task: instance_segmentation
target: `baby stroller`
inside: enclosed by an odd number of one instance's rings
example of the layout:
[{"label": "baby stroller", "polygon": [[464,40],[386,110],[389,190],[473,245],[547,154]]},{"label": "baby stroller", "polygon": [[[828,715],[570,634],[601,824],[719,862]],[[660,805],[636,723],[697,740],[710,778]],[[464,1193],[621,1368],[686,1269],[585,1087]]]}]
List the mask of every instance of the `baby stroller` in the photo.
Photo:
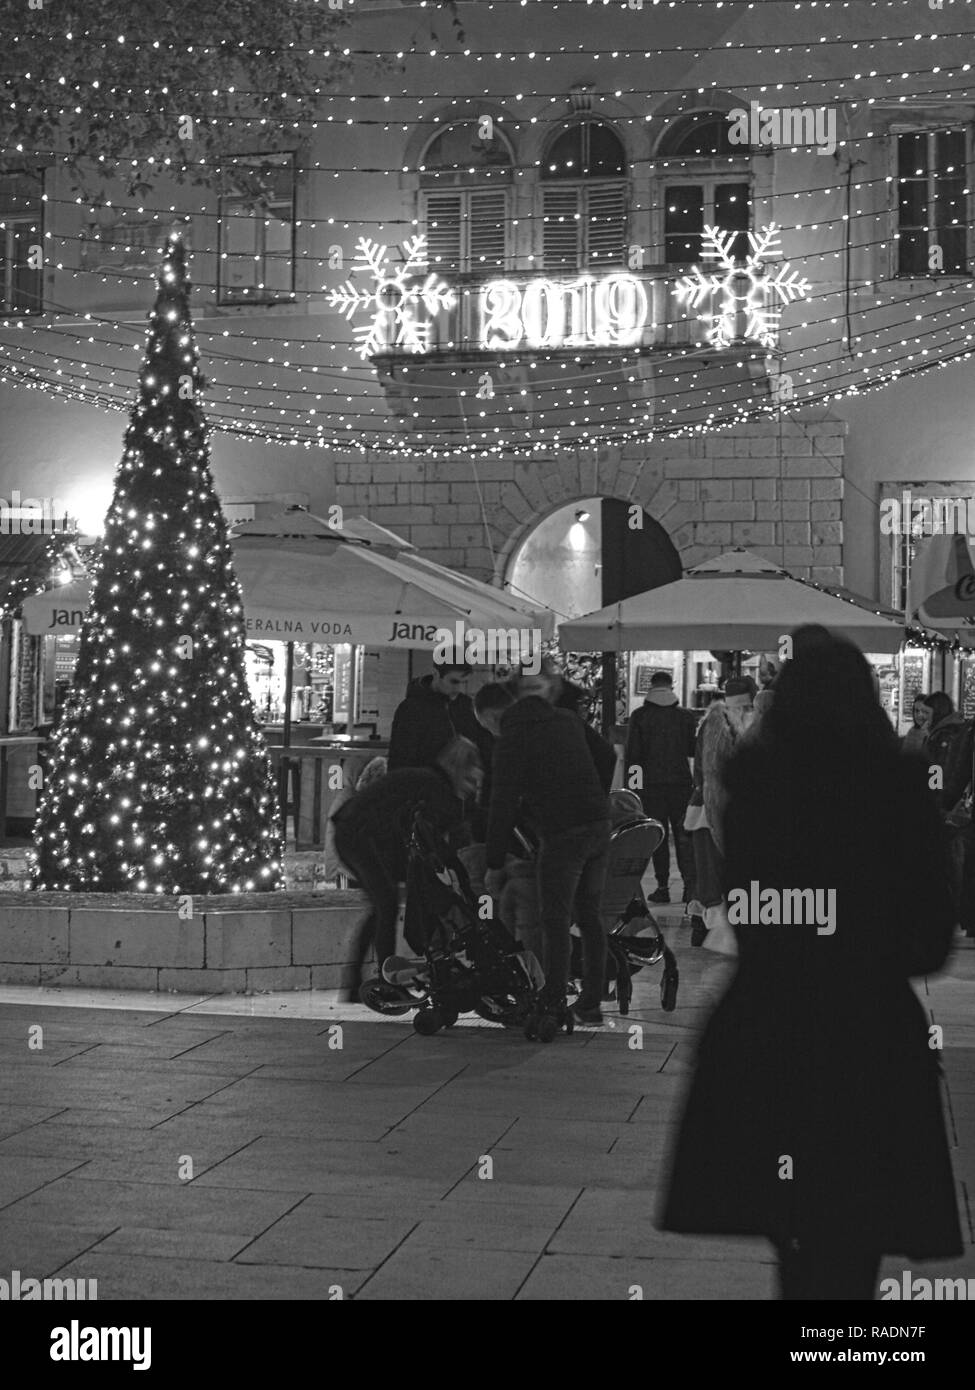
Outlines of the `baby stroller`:
[{"label": "baby stroller", "polygon": [[[652,855],[663,839],[664,829],[660,823],[645,816],[639,798],[632,792],[620,790],[611,794],[613,820],[606,883],[600,905],[607,932],[607,989],[614,992],[620,1015],[628,1015],[633,990],[632,979],[643,967],[662,964],[660,989],[661,1007],[668,1012],[675,1010],[680,973],[673,954],[665,943],[659,927],[648,905],[641,883]],[[571,972],[576,981],[581,973],[581,941],[574,936]],[[649,928],[652,934],[640,935]]]},{"label": "baby stroller", "polygon": [[475,1013],[488,1021],[523,1028],[545,979],[535,955],[521,946],[500,921],[480,918],[467,875],[461,863],[447,854],[436,832],[424,818],[422,805],[415,811],[411,825],[406,892],[406,941],[419,958],[389,957],[382,965],[382,979],[405,990],[410,1002],[392,1002],[382,997],[379,978],[365,982],[360,991],[360,1000],[376,1012],[400,1016],[415,1008],[413,1027],[425,1037],[454,1024],[461,1013]]}]

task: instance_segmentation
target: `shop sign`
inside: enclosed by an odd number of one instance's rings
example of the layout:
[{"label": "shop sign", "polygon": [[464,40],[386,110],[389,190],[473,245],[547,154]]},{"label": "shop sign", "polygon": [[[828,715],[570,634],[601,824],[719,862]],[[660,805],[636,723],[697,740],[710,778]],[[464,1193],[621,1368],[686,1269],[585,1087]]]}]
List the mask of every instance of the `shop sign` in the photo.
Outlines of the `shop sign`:
[{"label": "shop sign", "polygon": [[524,280],[500,279],[487,282],[480,290],[478,346],[489,351],[508,351],[520,348],[625,347],[640,343],[648,320],[649,305],[645,285],[633,275],[615,272],[602,276],[583,275],[570,280],[535,278]]},{"label": "shop sign", "polygon": [[320,641],[343,642],[352,640],[352,629],[349,623],[338,620],[314,620],[266,618],[246,618],[245,623],[247,633],[261,633],[268,637],[290,640],[295,638],[304,639],[312,637]]}]

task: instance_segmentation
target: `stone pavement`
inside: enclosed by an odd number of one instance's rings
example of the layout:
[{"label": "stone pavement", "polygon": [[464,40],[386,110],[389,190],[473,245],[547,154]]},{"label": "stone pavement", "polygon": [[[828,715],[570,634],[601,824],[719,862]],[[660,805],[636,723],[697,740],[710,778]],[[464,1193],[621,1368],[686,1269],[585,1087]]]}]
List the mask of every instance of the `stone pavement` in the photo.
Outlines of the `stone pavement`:
[{"label": "stone pavement", "polygon": [[[665,1151],[697,1031],[730,966],[671,930],[682,973],[679,1007],[671,1016],[659,1011],[657,970],[643,972],[631,1016],[544,1046],[479,1021],[424,1040],[403,1020],[383,1020],[322,993],[211,998],[3,988],[0,999],[0,1276],[97,1278],[99,1299],[354,1299],[590,1300],[663,1299],[767,1300],[774,1297],[773,1267],[764,1241],[680,1237],[656,1231],[652,1219]],[[917,983],[933,1021],[944,1026],[948,1116],[967,1238],[972,1241],[969,1195],[975,1185],[975,951],[964,941],[943,977]],[[920,1271],[931,1277],[975,1277],[975,1248],[964,1259]],[[631,1048],[631,1025],[642,1026],[642,1049]],[[900,1275],[899,1258],[883,1272]]]}]

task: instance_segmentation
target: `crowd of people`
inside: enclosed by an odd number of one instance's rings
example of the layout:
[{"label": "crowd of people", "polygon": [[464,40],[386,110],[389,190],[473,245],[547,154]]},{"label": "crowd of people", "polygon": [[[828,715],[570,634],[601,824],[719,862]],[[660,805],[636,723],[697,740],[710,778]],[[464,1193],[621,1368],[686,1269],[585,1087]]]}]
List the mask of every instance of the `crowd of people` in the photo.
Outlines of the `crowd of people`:
[{"label": "crowd of people", "polygon": [[[609,796],[616,765],[616,751],[585,721],[585,695],[548,660],[537,674],[522,673],[480,688],[472,702],[463,689],[471,670],[463,664],[446,664],[412,684],[394,716],[386,775],[347,800],[334,815],[336,853],[368,895],[371,909],[359,932],[351,994],[355,998],[366,956],[372,947],[379,962],[394,953],[398,904],[397,883],[405,878],[407,807],[423,803],[424,815],[462,858],[475,891],[482,890],[499,903],[499,914],[539,958],[546,975],[546,1001],[557,1015],[565,1016],[573,922],[582,936],[583,988],[573,1007],[578,1021],[600,1023],[607,950],[599,905],[605,879],[611,822]],[[399,988],[380,986],[394,1003]]]},{"label": "crowd of people", "polygon": [[945,825],[948,841],[950,881],[960,925],[968,937],[975,937],[975,830],[972,813],[973,760],[975,756],[975,720],[966,720],[956,711],[949,695],[942,690],[915,698],[912,713],[913,726],[901,740],[902,752],[919,760],[927,770],[929,788]]},{"label": "crowd of people", "polygon": [[[891,1252],[918,1260],[962,1254],[959,1220],[939,1091],[939,1061],[910,978],[942,968],[959,922],[971,936],[975,919],[975,860],[971,811],[975,723],[959,718],[943,691],[916,701],[913,729],[900,745],[882,707],[871,668],[857,648],[819,627],[793,633],[793,656],[760,691],[748,677],[732,677],[700,721],[680,707],[668,676],[659,672],[629,725],[622,779],[673,840],[686,903],[702,941],[724,936],[738,958],[731,982],[705,1027],[674,1145],[657,1224],[673,1232],[762,1235],[774,1245],[783,1299],[872,1299],[881,1257]],[[405,876],[404,808],[418,802],[462,852],[479,887],[500,903],[501,916],[542,959],[550,1008],[565,1009],[572,922],[583,937],[583,984],[573,1010],[579,1022],[600,1023],[607,950],[599,906],[606,870],[616,752],[586,723],[583,693],[547,663],[541,672],[487,685],[467,699],[465,666],[446,666],[413,686],[395,715],[388,772],[350,798],[335,816],[337,849],[372,903],[358,941],[360,966],[371,944],[380,960],[395,949],[397,882]],[[824,936],[810,923],[777,928],[751,921],[731,928],[724,904],[757,884],[785,891],[820,885],[837,895],[836,929]],[[665,840],[654,856],[656,902],[669,901],[670,850]]]}]

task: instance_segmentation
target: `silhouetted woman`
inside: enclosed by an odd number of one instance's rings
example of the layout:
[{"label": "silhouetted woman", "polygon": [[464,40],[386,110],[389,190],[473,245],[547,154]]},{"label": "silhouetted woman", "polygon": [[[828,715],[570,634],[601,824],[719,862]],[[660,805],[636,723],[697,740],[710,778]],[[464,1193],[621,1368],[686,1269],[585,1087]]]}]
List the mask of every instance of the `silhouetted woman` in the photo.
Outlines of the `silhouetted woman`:
[{"label": "silhouetted woman", "polygon": [[674,1231],[769,1236],[777,1250],[782,1298],[870,1300],[883,1254],[903,1254],[913,1261],[962,1254],[958,1214],[940,1099],[938,1052],[929,1047],[927,1018],[908,980],[939,969],[948,955],[955,919],[948,889],[943,833],[922,760],[901,757],[895,734],[877,701],[867,661],[846,641],[800,629],[794,636],[795,659],[784,666],[756,737],[743,741],[727,766],[724,830],[726,890],[779,889],[808,889],[836,890],[832,934],[824,915],[807,925],[753,922],[736,926],[739,954],[737,973],[705,1029],[674,1153],[660,1225]]}]

